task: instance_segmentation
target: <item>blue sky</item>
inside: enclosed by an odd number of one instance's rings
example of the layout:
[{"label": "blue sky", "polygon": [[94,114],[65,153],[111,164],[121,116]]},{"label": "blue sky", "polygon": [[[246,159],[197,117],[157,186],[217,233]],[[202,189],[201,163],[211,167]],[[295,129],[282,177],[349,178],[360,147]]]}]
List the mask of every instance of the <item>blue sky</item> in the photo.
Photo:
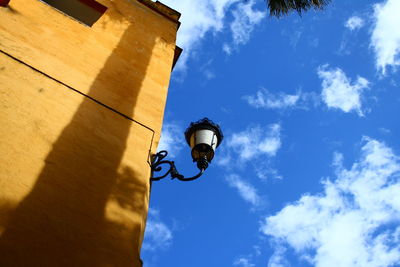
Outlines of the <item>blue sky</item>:
[{"label": "blue sky", "polygon": [[280,19],[268,17],[264,1],[209,0],[205,1],[183,0],[163,0],[165,4],[183,13],[177,43],[185,50],[172,75],[165,115],[162,139],[159,149],[167,149],[181,173],[190,176],[198,171],[191,160],[189,147],[185,143],[183,133],[190,122],[207,117],[220,124],[225,136],[212,163],[202,177],[192,183],[166,179],[153,183],[148,221],[142,256],[146,267],[219,267],[232,266],[245,267],[268,266],[400,266],[400,139],[400,89],[400,4],[399,0],[375,1],[334,1],[322,11],[310,11],[299,17],[296,13]]}]

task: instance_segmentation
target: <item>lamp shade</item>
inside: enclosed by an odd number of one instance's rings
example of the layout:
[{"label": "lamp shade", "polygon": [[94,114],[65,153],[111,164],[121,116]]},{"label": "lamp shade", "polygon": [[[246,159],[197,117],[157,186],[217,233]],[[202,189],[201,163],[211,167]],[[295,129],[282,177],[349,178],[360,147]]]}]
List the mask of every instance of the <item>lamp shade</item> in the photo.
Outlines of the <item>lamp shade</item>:
[{"label": "lamp shade", "polygon": [[187,142],[192,149],[191,153],[194,163],[202,159],[206,159],[208,163],[213,159],[215,150],[220,144],[223,138],[222,132],[219,126],[207,118],[191,123],[185,133],[185,137]]}]

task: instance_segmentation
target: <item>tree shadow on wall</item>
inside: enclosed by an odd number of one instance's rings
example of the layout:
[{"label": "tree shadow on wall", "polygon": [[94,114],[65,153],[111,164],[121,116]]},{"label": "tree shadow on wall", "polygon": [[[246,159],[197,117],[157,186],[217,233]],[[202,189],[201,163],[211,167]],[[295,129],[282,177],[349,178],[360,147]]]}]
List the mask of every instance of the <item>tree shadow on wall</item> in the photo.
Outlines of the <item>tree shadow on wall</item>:
[{"label": "tree shadow on wall", "polygon": [[122,169],[122,173],[120,173],[114,187],[111,192],[111,198],[115,200],[119,205],[121,207],[127,210],[133,211],[142,209],[145,205],[144,200],[142,196],[148,191],[148,188],[138,181],[135,174],[133,170],[127,166]]},{"label": "tree shadow on wall", "polygon": [[[139,213],[145,209],[143,195],[148,189],[146,182],[139,178],[130,167],[125,167],[121,173],[118,172],[126,145],[128,135],[133,133],[132,121],[100,105],[85,96],[72,119],[59,136],[45,160],[45,165],[31,191],[10,214],[6,227],[0,239],[0,266],[141,266],[138,247],[140,247],[142,226],[138,221],[125,226],[105,218],[106,203],[112,198],[124,209]],[[118,45],[114,50],[91,86],[88,96],[94,97],[108,90],[111,96],[113,88],[108,88],[117,74],[119,90],[123,93],[118,100],[125,103],[130,102],[130,112],[124,114],[132,118],[137,97],[142,85],[155,41],[146,39],[146,47],[135,47],[138,34],[145,34],[131,25],[124,33]],[[125,68],[130,68],[128,74]]]}]

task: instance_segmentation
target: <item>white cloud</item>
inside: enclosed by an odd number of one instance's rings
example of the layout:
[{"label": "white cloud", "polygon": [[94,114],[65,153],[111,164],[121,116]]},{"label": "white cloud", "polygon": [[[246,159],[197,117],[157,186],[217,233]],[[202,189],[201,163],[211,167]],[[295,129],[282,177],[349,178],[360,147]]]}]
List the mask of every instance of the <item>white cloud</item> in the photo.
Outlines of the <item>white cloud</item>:
[{"label": "white cloud", "polygon": [[311,46],[317,48],[319,46],[319,42],[320,42],[318,38],[314,38],[310,40],[309,43]]},{"label": "white cloud", "polygon": [[[213,60],[211,59],[209,60],[199,68],[200,70],[203,74],[206,79],[207,80],[215,79],[216,75],[212,67],[213,63]],[[204,83],[204,80],[203,81]]]},{"label": "white cloud", "polygon": [[281,33],[282,35],[290,39],[289,40],[289,41],[292,48],[296,48],[303,34],[303,27],[299,26],[295,28],[297,29],[293,29],[283,30]]},{"label": "white cloud", "polygon": [[399,56],[400,50],[400,0],[388,0],[383,3],[375,5],[374,16],[375,23],[371,38],[371,44],[375,51],[376,55],[376,65],[379,70],[381,70],[382,74],[385,74],[387,66],[395,67],[400,64]]},{"label": "white cloud", "polygon": [[381,127],[377,130],[382,134],[386,134],[385,135],[391,134],[391,130],[383,127]]},{"label": "white cloud", "polygon": [[296,105],[300,98],[300,93],[295,94],[293,95],[281,93],[274,94],[265,89],[257,91],[255,95],[244,96],[243,98],[247,101],[249,105],[256,108],[275,109],[282,109],[292,107]]},{"label": "white cloud", "polygon": [[[261,21],[266,15],[265,11],[259,11],[254,9],[255,1],[251,0],[246,3],[242,3],[238,4],[236,9],[232,11],[232,13],[234,20],[230,25],[230,29],[231,29],[234,47],[235,48],[240,45],[245,44],[249,41],[252,32],[255,26],[261,22]],[[223,51],[225,51],[228,55],[232,53],[232,47],[225,43],[223,46]]]},{"label": "white cloud", "polygon": [[217,33],[223,29],[226,10],[233,4],[239,0],[207,0],[203,1],[185,0],[163,0],[163,3],[176,10],[182,14],[180,19],[181,23],[177,38],[177,44],[185,50],[178,62],[177,67],[179,69],[185,69],[188,57],[199,44],[207,32]]},{"label": "white cloud", "polygon": [[203,71],[203,73],[206,79],[209,80],[210,80],[216,77],[215,73],[212,71],[207,69]]},{"label": "white cloud", "polygon": [[270,157],[275,156],[277,152],[281,145],[280,135],[281,127],[279,124],[272,124],[264,128],[259,126],[251,127],[244,131],[237,133],[233,134],[227,142],[227,146],[234,151],[235,154],[243,161],[247,161],[260,156],[266,156]]},{"label": "white cloud", "polygon": [[261,247],[258,245],[254,245],[253,247],[255,256],[260,256],[262,252],[261,251]]},{"label": "white cloud", "polygon": [[266,164],[260,163],[258,166],[257,163],[254,167],[254,170],[258,178],[263,179],[261,180],[266,180],[268,177],[276,179],[281,179],[283,178],[278,172],[276,169],[272,168]]},{"label": "white cloud", "polygon": [[281,128],[280,124],[271,124],[264,127],[257,125],[253,127],[249,127],[245,130],[241,132],[235,133],[229,137],[225,137],[227,139],[224,143],[220,153],[226,156],[217,159],[217,164],[224,167],[228,166],[231,168],[241,169],[249,163],[253,164],[253,169],[256,175],[261,179],[265,179],[268,177],[281,178],[276,170],[272,168],[270,160],[275,157],[277,152],[281,146]]},{"label": "white cloud", "polygon": [[[181,26],[178,32],[177,40],[177,44],[185,50],[179,60],[176,68],[181,70],[185,69],[188,58],[199,46],[207,33],[217,34],[223,31],[231,23],[231,28],[234,44],[243,44],[247,42],[253,27],[261,21],[261,12],[254,9],[254,0],[252,0],[245,4],[238,0],[206,0],[202,1],[190,0],[162,0],[163,3],[176,10],[182,14],[181,19]],[[230,22],[225,16],[231,9],[234,16],[234,21]]]},{"label": "white cloud", "polygon": [[241,255],[237,257],[236,258],[233,263],[234,266],[245,267],[253,267],[257,266],[253,263],[262,253],[261,254],[261,249],[259,245],[254,245],[253,248],[254,252],[246,255]]},{"label": "white cloud", "polygon": [[320,100],[318,95],[313,92],[308,92],[304,93],[300,91],[294,94],[287,94],[280,92],[273,93],[264,88],[262,88],[253,95],[249,95],[243,96],[243,99],[251,106],[255,108],[271,109],[280,110],[299,108],[304,109],[308,109],[310,105],[315,106],[319,104]]},{"label": "white cloud", "polygon": [[145,237],[144,241],[142,245],[142,250],[147,251],[152,251],[160,249],[165,249],[170,246],[172,242],[173,236],[171,228],[166,225],[165,223],[160,220],[159,215],[159,210],[150,209],[149,212],[145,232]]},{"label": "white cloud", "polygon": [[358,77],[355,83],[351,84],[351,82],[344,72],[340,68],[332,69],[328,69],[327,65],[318,68],[318,74],[322,81],[322,91],[321,96],[326,105],[330,108],[335,108],[340,109],[344,112],[348,113],[349,112],[354,111],[358,113],[358,115],[363,116],[363,113],[361,107],[361,94],[363,90],[369,87],[369,81],[362,77]]},{"label": "white cloud", "polygon": [[161,138],[159,144],[157,148],[157,151],[166,150],[169,152],[168,156],[173,158],[176,157],[184,145],[184,140],[183,131],[180,126],[174,123],[168,123],[168,122],[163,124],[163,126],[161,134]]},{"label": "white cloud", "polygon": [[224,42],[222,49],[227,55],[231,55],[233,53],[232,48],[229,44],[225,43]]},{"label": "white cloud", "polygon": [[268,262],[268,267],[281,267],[290,266],[290,265],[286,259],[285,260],[284,254],[286,251],[286,249],[278,244],[279,245],[275,246],[274,252],[273,254],[270,258]]},{"label": "white cloud", "polygon": [[260,230],[265,234],[271,237],[282,246],[288,246],[294,249],[303,259],[307,259],[314,265],[318,267],[343,266],[367,266],[371,267],[380,266],[391,266],[397,264],[400,260],[400,247],[399,242],[400,224],[400,166],[399,157],[395,155],[391,149],[381,142],[368,138],[364,138],[360,159],[349,169],[345,169],[342,164],[343,156],[335,154],[334,164],[336,171],[336,177],[334,181],[327,180],[323,181],[324,192],[316,195],[303,195],[297,202],[289,204],[275,215],[266,217]]},{"label": "white cloud", "polygon": [[364,26],[364,20],[361,18],[357,16],[352,16],[346,21],[345,26],[346,27],[352,31],[355,30],[359,29]]},{"label": "white cloud", "polygon": [[239,257],[239,258],[235,260],[233,264],[235,265],[233,266],[248,267],[255,267],[255,264],[251,263],[251,262],[248,258],[244,257]]},{"label": "white cloud", "polygon": [[245,181],[237,175],[233,174],[226,177],[226,180],[230,186],[236,189],[241,197],[247,202],[251,204],[254,207],[258,207],[262,205],[263,204],[263,200],[262,199],[259,195],[255,187],[251,184]]}]

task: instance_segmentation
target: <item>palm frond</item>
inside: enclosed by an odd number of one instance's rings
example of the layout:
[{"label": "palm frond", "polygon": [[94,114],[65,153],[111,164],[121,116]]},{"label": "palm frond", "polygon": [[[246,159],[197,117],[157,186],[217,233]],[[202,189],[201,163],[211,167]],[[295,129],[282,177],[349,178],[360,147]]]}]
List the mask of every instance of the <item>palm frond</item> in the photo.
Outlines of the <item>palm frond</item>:
[{"label": "palm frond", "polygon": [[302,12],[306,11],[312,8],[318,9],[322,9],[325,6],[331,1],[329,0],[268,0],[268,7],[270,11],[270,16],[280,17],[287,14],[293,10],[297,11],[301,16]]}]

